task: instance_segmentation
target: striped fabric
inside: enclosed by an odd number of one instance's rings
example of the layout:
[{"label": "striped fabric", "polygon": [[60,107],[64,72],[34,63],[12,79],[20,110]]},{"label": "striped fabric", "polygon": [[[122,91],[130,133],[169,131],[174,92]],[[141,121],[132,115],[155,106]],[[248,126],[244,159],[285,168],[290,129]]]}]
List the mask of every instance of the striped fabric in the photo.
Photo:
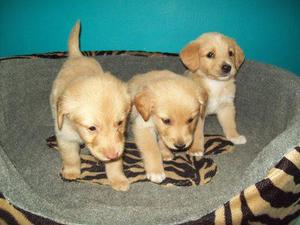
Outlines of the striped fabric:
[{"label": "striped fabric", "polygon": [[[203,185],[211,181],[211,180],[215,175],[217,171],[217,166],[213,160],[209,156],[211,155],[229,152],[233,151],[234,147],[232,143],[221,136],[217,135],[205,135],[205,150],[204,157],[191,157],[184,152],[177,153],[172,161],[164,161],[164,167],[166,175],[166,179],[160,184],[169,186],[172,185],[180,186]],[[130,182],[131,183],[147,181],[143,164],[140,153],[135,144],[131,142],[127,142],[125,145],[124,158],[124,171]],[[81,154],[81,178],[77,181],[88,183],[94,183],[102,185],[108,185],[108,181],[106,176],[104,164],[96,159],[91,155]],[[47,145],[52,148],[57,148],[56,137],[52,136],[47,139]]]}]

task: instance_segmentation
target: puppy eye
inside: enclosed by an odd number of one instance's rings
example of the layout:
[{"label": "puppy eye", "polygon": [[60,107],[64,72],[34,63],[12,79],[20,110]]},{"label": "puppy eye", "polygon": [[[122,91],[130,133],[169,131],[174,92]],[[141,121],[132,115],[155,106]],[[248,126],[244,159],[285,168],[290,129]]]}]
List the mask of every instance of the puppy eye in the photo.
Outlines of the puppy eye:
[{"label": "puppy eye", "polygon": [[123,120],[119,120],[121,121],[118,121],[117,125],[120,126],[123,124]]},{"label": "puppy eye", "polygon": [[161,118],[162,122],[167,125],[170,125],[171,124],[171,120],[169,119],[165,119]]},{"label": "puppy eye", "polygon": [[234,56],[234,52],[230,50],[228,53],[230,57]]},{"label": "puppy eye", "polygon": [[205,56],[208,58],[214,58],[215,57],[215,53],[214,52],[210,52]]},{"label": "puppy eye", "polygon": [[194,119],[195,118],[189,118],[187,121],[188,124],[192,123]]},{"label": "puppy eye", "polygon": [[94,126],[90,126],[88,129],[91,131],[95,131],[96,129],[96,127]]}]

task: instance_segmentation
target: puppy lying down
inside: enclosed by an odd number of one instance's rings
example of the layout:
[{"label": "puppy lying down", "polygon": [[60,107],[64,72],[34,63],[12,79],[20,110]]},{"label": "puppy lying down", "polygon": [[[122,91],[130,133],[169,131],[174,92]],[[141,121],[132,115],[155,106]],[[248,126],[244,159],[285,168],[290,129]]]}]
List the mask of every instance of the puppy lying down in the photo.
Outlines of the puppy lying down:
[{"label": "puppy lying down", "polygon": [[204,149],[203,142],[203,123],[204,107],[207,97],[205,93],[195,86],[192,80],[176,74],[170,71],[153,71],[148,73],[134,76],[128,83],[129,91],[134,105],[132,110],[131,119],[133,122],[133,132],[135,137],[135,141],[142,155],[146,172],[147,178],[153,182],[160,183],[165,179],[165,175],[163,167],[162,160],[172,160],[173,156],[171,151],[175,151],[188,149],[189,154],[198,156],[203,154]]},{"label": "puppy lying down", "polygon": [[126,85],[109,73],[104,72],[98,62],[94,59],[83,56],[80,51],[78,38],[80,30],[80,24],[78,21],[70,35],[68,46],[69,50],[69,57],[62,67],[53,85],[50,97],[50,103],[55,123],[55,131],[57,138],[59,150],[62,160],[62,169],[61,174],[65,179],[72,180],[79,178],[81,174],[80,167],[80,159],[79,152],[81,143],[85,143],[93,156],[105,162],[106,172],[111,185],[115,190],[126,191],[129,187],[129,183],[123,172],[121,155],[122,156],[124,144],[124,134],[127,116],[131,107],[130,98],[128,94]]},{"label": "puppy lying down", "polygon": [[208,95],[208,103],[206,109],[206,114],[216,114],[225,134],[226,138],[233,142],[235,144],[242,144],[246,143],[246,138],[238,133],[235,120],[235,108],[234,101],[236,88],[235,79],[237,72],[243,62],[245,57],[243,51],[234,40],[219,33],[206,33],[201,36],[184,47],[180,53],[180,58],[189,70],[186,74],[197,83],[200,88],[204,88]]}]

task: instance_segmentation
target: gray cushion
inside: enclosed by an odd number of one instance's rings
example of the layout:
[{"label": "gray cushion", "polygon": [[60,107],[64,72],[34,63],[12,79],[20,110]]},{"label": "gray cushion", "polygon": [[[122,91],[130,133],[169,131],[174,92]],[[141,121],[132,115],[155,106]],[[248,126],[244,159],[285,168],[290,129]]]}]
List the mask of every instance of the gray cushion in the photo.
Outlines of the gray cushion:
[{"label": "gray cushion", "polygon": [[[212,211],[238,193],[244,188],[262,179],[270,168],[290,149],[299,144],[300,130],[300,79],[289,72],[273,66],[250,61],[246,61],[241,68],[237,78],[237,93],[236,101],[238,130],[249,139],[246,145],[237,146],[233,153],[213,156],[218,166],[218,173],[210,183],[203,186],[166,188],[149,182],[132,184],[129,192],[122,193],[113,191],[109,186],[92,185],[73,182],[65,182],[59,177],[60,159],[58,154],[46,146],[45,139],[53,134],[53,123],[49,106],[48,99],[52,83],[65,59],[39,59],[16,59],[4,60],[0,62],[0,185],[0,191],[14,204],[27,210],[62,223],[75,224],[146,224],[165,224],[178,223],[199,218]],[[126,55],[96,56],[104,69],[109,71],[126,81],[134,74],[156,69],[168,69],[181,74],[185,69],[178,58],[174,56],[143,57]],[[209,116],[206,121],[205,134],[223,134],[215,116]]]}]

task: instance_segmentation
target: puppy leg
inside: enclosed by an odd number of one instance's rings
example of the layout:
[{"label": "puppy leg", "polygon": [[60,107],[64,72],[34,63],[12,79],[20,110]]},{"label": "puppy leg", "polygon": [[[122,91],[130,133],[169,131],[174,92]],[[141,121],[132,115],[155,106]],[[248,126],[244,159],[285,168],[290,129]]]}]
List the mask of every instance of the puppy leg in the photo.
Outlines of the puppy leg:
[{"label": "puppy leg", "polygon": [[64,178],[68,180],[74,180],[80,177],[81,172],[80,169],[80,154],[79,156],[80,148],[79,143],[75,142],[72,142],[61,139],[58,136],[57,141],[59,150],[62,160],[62,173],[61,173],[63,177]]},{"label": "puppy leg", "polygon": [[164,161],[171,161],[174,157],[173,153],[168,149],[161,139],[160,137],[158,141],[159,148],[161,152],[162,157]]},{"label": "puppy leg", "polygon": [[231,141],[235,144],[244,144],[246,143],[246,139],[245,136],[241,135],[237,132],[235,118],[235,108],[233,104],[226,104],[218,110],[217,115],[219,121],[223,129],[225,135],[227,139]]},{"label": "puppy leg", "polygon": [[117,159],[119,160],[107,162],[106,161],[105,166],[107,177],[113,189],[114,189],[118,191],[127,191],[129,188],[129,181],[124,174],[123,169],[123,160],[121,159]]},{"label": "puppy leg", "polygon": [[166,177],[164,171],[161,153],[158,144],[156,140],[156,135],[152,128],[139,128],[135,126],[134,128],[135,140],[138,147],[142,154],[147,178],[153,182],[157,183],[161,183],[165,178]]},{"label": "puppy leg", "polygon": [[205,150],[204,149],[204,119],[199,118],[197,122],[196,129],[195,128],[194,138],[193,142],[189,150],[188,149],[188,154],[191,156],[203,156]]}]

